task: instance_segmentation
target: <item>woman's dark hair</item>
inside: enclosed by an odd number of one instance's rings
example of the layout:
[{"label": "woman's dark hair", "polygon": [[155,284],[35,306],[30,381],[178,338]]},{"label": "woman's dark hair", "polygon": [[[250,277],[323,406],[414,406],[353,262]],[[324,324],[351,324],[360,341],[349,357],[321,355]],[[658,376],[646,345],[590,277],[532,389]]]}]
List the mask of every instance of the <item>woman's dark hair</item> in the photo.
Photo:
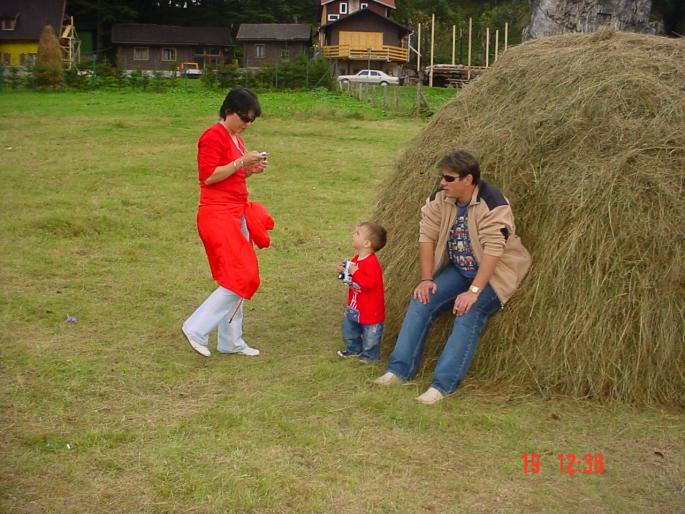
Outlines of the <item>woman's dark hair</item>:
[{"label": "woman's dark hair", "polygon": [[450,153],[443,157],[438,164],[439,167],[444,167],[457,174],[461,179],[470,174],[473,178],[473,185],[478,184],[480,179],[480,170],[477,158],[470,153],[462,150]]},{"label": "woman's dark hair", "polygon": [[246,88],[237,88],[229,91],[219,111],[219,115],[221,119],[225,119],[229,114],[234,113],[244,116],[248,116],[251,112],[255,118],[261,115],[261,108],[256,95]]}]

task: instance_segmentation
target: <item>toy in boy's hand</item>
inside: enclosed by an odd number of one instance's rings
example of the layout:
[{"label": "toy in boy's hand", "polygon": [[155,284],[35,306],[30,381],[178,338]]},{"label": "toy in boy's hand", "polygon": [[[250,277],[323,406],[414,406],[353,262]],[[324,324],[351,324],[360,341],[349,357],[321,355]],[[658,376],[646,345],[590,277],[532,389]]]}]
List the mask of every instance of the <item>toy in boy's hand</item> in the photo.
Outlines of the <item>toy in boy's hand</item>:
[{"label": "toy in boy's hand", "polygon": [[346,284],[350,285],[352,281],[351,274],[352,276],[351,267],[355,265],[351,260],[346,260],[337,266],[339,270],[338,278]]},{"label": "toy in boy's hand", "polygon": [[268,152],[262,151],[264,152],[260,152],[260,157],[261,155],[262,160],[267,160],[269,155]]}]

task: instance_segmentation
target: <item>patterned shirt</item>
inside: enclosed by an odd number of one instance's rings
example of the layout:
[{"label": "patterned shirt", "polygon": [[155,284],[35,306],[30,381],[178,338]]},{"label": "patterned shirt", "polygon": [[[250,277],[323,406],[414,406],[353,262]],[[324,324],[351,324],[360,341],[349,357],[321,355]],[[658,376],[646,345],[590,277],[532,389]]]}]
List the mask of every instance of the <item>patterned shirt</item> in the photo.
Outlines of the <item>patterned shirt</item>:
[{"label": "patterned shirt", "polygon": [[470,279],[474,278],[478,270],[478,264],[473,255],[468,229],[468,205],[457,204],[457,214],[454,222],[450,230],[450,234],[448,242],[448,254],[451,261],[457,268],[464,277]]}]

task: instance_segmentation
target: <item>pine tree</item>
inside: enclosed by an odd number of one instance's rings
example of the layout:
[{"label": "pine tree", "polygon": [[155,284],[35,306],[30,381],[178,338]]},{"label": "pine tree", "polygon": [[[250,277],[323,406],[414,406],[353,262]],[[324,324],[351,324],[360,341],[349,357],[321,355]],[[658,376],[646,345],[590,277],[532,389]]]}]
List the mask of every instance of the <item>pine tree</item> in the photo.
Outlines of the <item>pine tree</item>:
[{"label": "pine tree", "polygon": [[63,59],[62,50],[51,25],[47,25],[43,30],[39,41],[38,50],[34,71],[34,76],[37,87],[49,87],[56,88],[62,86],[63,72]]}]

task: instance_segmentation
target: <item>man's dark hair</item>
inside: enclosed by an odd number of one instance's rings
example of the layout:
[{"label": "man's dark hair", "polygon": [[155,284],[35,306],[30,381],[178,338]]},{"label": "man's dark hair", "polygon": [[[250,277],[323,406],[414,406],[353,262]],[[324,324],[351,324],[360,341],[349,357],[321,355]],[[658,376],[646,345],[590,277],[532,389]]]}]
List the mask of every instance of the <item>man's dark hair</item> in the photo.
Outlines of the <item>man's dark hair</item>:
[{"label": "man's dark hair", "polygon": [[478,184],[480,180],[480,170],[478,161],[476,157],[467,151],[460,150],[448,154],[442,158],[438,164],[439,167],[444,167],[459,175],[460,179],[462,179],[468,175],[472,175],[474,185]]},{"label": "man's dark hair", "polygon": [[219,111],[219,115],[221,119],[225,119],[229,114],[234,113],[244,116],[248,116],[251,112],[255,118],[261,115],[261,108],[256,95],[246,88],[236,88],[229,91]]},{"label": "man's dark hair", "polygon": [[368,235],[373,251],[376,252],[380,251],[386,244],[387,238],[387,232],[385,228],[379,224],[370,221],[366,221],[359,224],[360,227],[364,227],[368,230]]}]

